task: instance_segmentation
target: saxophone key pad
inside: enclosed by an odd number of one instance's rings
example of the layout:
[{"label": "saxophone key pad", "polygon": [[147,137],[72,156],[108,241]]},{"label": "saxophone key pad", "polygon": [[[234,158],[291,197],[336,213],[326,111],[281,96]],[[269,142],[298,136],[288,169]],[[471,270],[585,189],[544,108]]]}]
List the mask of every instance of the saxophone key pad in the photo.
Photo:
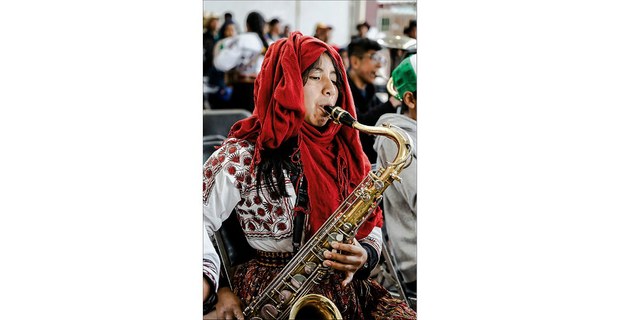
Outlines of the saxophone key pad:
[{"label": "saxophone key pad", "polygon": [[303,283],[307,278],[303,275],[301,274],[297,274],[293,276],[291,280],[291,284],[297,289],[299,289]]},{"label": "saxophone key pad", "polygon": [[331,245],[331,242],[335,241],[338,242],[342,242],[344,238],[344,237],[341,233],[337,232],[333,232],[329,234],[328,239],[328,241]]},{"label": "saxophone key pad", "polygon": [[348,222],[347,222],[342,225],[342,230],[347,233],[353,229],[353,224],[352,224]]},{"label": "saxophone key pad", "polygon": [[289,290],[285,290],[287,289],[280,291],[280,299],[282,303],[288,303],[292,297],[293,295],[293,293]]},{"label": "saxophone key pad", "polygon": [[305,263],[304,270],[305,273],[309,275],[316,269],[317,265],[316,263],[310,261],[310,262]]},{"label": "saxophone key pad", "polygon": [[270,304],[265,304],[261,309],[260,313],[263,318],[263,319],[268,320],[276,319],[278,312],[277,308],[274,305]]}]

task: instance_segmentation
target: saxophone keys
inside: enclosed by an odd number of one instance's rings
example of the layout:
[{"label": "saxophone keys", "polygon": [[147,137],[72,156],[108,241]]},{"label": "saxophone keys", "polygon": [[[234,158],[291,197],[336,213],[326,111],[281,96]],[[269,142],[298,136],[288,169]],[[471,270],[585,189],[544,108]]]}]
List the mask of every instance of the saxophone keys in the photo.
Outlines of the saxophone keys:
[{"label": "saxophone keys", "polygon": [[394,180],[400,182],[403,180],[395,173],[393,173],[389,176]]},{"label": "saxophone keys", "polygon": [[371,197],[368,191],[364,186],[363,188],[361,188],[356,191],[355,190],[355,195],[359,197],[363,200],[365,201],[369,201]]},{"label": "saxophone keys", "polygon": [[347,222],[343,224],[341,228],[342,228],[342,229],[345,233],[349,233],[353,228],[353,224],[349,222]]},{"label": "saxophone keys", "polygon": [[270,304],[266,304],[261,308],[260,315],[261,315],[263,319],[268,320],[276,319],[278,315],[278,311],[276,307],[274,305]]},{"label": "saxophone keys", "polygon": [[305,280],[308,279],[303,275],[301,274],[297,274],[293,276],[291,280],[291,284],[297,289],[299,289]]},{"label": "saxophone keys", "polygon": [[329,234],[328,238],[328,242],[330,245],[331,247],[331,243],[335,241],[338,242],[342,242],[344,238],[344,237],[341,233],[337,232],[333,232]]},{"label": "saxophone keys", "polygon": [[384,182],[380,180],[376,180],[374,183],[374,186],[376,190],[381,190],[383,189],[385,184],[384,183]]},{"label": "saxophone keys", "polygon": [[283,304],[285,304],[289,302],[293,295],[293,293],[289,290],[285,290],[287,289],[280,291],[280,299]]},{"label": "saxophone keys", "polygon": [[362,195],[362,199],[367,202],[368,201],[370,201],[371,197],[371,196],[368,192],[364,192]]},{"label": "saxophone keys", "polygon": [[307,262],[304,267],[304,272],[309,275],[316,269],[317,265],[316,263],[309,261],[311,262]]}]

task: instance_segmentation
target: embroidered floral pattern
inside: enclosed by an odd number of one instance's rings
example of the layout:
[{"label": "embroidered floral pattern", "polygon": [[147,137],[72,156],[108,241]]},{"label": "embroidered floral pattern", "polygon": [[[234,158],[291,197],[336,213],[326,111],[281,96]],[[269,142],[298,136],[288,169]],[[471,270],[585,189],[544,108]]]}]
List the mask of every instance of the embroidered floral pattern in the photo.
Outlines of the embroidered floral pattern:
[{"label": "embroidered floral pattern", "polygon": [[[205,163],[203,170],[203,202],[208,203],[217,176],[225,175],[233,183],[241,195],[241,200],[235,208],[241,226],[248,238],[272,238],[278,240],[288,238],[292,235],[293,197],[277,200],[272,199],[266,192],[259,192],[256,188],[256,175],[249,172],[255,147],[246,141],[237,139],[228,139]],[[286,184],[289,194],[294,194],[293,186],[289,179],[286,179]]]}]

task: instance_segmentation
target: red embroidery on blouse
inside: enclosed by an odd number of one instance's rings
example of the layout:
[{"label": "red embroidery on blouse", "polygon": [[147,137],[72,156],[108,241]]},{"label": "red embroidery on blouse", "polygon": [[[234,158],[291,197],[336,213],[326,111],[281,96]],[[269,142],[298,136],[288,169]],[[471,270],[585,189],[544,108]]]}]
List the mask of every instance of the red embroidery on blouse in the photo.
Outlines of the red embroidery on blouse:
[{"label": "red embroidery on blouse", "polygon": [[[246,141],[234,139],[229,139],[205,163],[203,175],[203,201],[207,202],[212,191],[216,176],[224,174],[234,178],[234,184],[239,191],[242,198],[235,208],[240,224],[248,238],[267,238],[284,239],[292,236],[292,224],[293,208],[290,197],[274,200],[265,192],[259,193],[256,187],[256,176],[250,173],[250,167],[254,148]],[[287,179],[286,184],[292,183]]]}]

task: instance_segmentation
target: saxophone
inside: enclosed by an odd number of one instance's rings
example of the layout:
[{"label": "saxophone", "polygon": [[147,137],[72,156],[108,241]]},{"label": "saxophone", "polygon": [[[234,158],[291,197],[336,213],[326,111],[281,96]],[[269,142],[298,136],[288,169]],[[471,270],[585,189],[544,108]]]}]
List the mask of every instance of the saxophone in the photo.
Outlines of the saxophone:
[{"label": "saxophone", "polygon": [[260,295],[255,298],[243,311],[244,316],[252,320],[294,319],[303,315],[316,319],[343,319],[334,303],[324,296],[315,294],[307,294],[314,286],[321,283],[330,270],[322,265],[324,250],[332,250],[330,242],[351,242],[359,228],[375,209],[387,187],[395,180],[400,181],[398,175],[403,169],[411,164],[412,158],[411,139],[407,133],[398,127],[386,124],[382,127],[368,126],[360,124],[347,112],[339,107],[324,106],[324,109],[328,112],[335,123],[347,125],[365,133],[387,136],[397,144],[398,150],[393,162],[388,163],[385,168],[378,168],[375,172],[371,171],[319,229],[300,249],[294,257],[271,282]]}]

